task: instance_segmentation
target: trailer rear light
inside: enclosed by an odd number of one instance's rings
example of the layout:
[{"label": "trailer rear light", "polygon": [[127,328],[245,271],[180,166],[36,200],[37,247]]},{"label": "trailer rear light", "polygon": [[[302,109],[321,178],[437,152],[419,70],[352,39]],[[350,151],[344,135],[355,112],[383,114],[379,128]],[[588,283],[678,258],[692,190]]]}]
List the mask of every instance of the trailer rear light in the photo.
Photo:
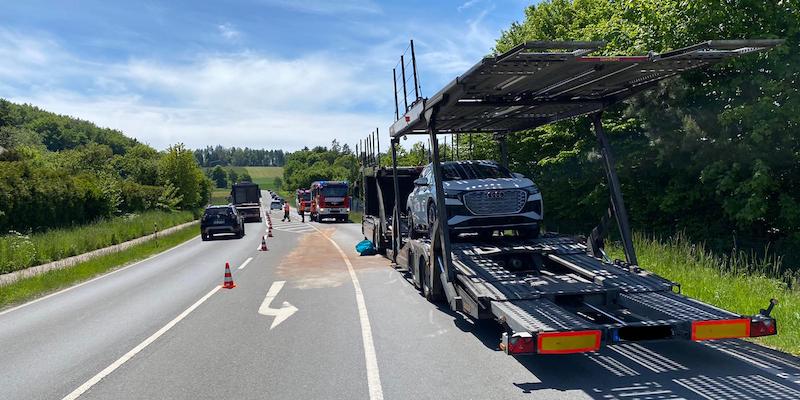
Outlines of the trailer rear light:
[{"label": "trailer rear light", "polygon": [[588,330],[586,331],[554,332],[542,333],[538,334],[538,354],[565,354],[598,351],[600,347],[601,335],[601,330]]},{"label": "trailer rear light", "polygon": [[518,332],[520,333],[515,333],[509,337],[508,333],[504,333],[502,339],[500,346],[501,350],[511,355],[534,354],[536,349],[534,340],[530,333],[524,332]]},{"label": "trailer rear light", "polygon": [[692,322],[692,328],[691,339],[695,341],[734,338],[750,337],[750,332],[751,324],[749,319],[735,319],[731,320],[719,320],[697,321]]},{"label": "trailer rear light", "polygon": [[777,334],[776,320],[770,318],[768,319],[764,319],[751,321],[750,326],[750,337],[755,337],[768,336]]}]

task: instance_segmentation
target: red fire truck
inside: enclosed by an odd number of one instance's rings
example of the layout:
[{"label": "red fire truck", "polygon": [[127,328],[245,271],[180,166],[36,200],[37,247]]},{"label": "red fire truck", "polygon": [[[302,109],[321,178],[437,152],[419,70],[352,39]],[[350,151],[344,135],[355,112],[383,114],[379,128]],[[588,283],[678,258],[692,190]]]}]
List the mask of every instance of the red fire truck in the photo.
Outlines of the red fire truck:
[{"label": "red fire truck", "polygon": [[311,184],[311,200],[314,205],[315,213],[312,213],[311,220],[319,222],[326,218],[331,218],[341,222],[347,222],[349,215],[350,202],[349,189],[349,184],[345,181],[318,181]]},{"label": "red fire truck", "polygon": [[302,204],[306,212],[309,212],[311,205],[311,191],[308,189],[297,189],[296,194],[296,203],[298,210]]}]

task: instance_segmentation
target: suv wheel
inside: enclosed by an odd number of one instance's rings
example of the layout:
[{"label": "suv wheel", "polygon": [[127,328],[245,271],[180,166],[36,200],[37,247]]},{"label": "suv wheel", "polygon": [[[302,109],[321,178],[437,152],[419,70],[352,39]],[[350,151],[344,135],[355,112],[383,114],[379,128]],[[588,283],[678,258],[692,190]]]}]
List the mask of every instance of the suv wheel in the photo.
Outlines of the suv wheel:
[{"label": "suv wheel", "polygon": [[427,221],[428,237],[431,239],[433,235],[434,225],[436,222],[437,213],[436,206],[432,201],[428,203],[427,212]]}]

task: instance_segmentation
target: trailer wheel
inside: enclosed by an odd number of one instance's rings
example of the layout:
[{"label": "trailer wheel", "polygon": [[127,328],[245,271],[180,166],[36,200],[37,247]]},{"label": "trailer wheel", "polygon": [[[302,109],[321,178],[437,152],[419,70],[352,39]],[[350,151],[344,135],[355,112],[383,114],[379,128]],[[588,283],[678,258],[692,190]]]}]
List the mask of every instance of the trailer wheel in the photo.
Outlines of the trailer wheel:
[{"label": "trailer wheel", "polygon": [[417,260],[415,265],[413,281],[414,285],[420,292],[424,297],[424,290],[425,282],[424,280],[426,264],[424,257],[420,256]]},{"label": "trailer wheel", "polygon": [[410,239],[414,239],[418,238],[418,236],[415,228],[411,209],[409,208],[408,207],[406,216],[407,220],[407,225],[409,237]]},{"label": "trailer wheel", "polygon": [[423,296],[429,301],[433,303],[444,301],[443,288],[440,275],[441,275],[441,270],[438,265],[441,263],[441,256],[437,256],[433,259],[435,260],[435,265],[431,267],[430,263],[426,263],[421,270],[424,271],[423,280]]}]

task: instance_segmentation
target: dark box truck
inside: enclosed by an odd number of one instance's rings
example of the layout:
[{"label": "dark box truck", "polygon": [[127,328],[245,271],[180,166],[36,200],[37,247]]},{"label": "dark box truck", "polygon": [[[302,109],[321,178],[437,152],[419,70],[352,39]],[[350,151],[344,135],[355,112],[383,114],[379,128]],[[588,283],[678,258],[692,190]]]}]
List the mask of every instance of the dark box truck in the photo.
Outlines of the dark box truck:
[{"label": "dark box truck", "polygon": [[262,222],[260,202],[261,194],[258,184],[249,182],[234,183],[231,190],[231,201],[237,210],[246,222],[257,221]]}]

